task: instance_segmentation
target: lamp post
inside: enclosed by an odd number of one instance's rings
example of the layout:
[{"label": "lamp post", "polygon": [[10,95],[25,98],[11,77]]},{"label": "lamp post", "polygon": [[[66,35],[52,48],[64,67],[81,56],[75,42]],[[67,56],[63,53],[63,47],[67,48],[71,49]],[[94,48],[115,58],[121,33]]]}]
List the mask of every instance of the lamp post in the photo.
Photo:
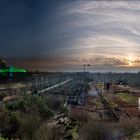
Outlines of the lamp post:
[{"label": "lamp post", "polygon": [[87,67],[91,66],[89,65],[91,64],[84,64],[83,67],[83,72],[85,72],[86,68]]},{"label": "lamp post", "polygon": [[84,89],[86,92],[86,72],[85,74],[86,67],[89,67],[91,65],[89,64],[84,64],[83,66],[84,78]]}]

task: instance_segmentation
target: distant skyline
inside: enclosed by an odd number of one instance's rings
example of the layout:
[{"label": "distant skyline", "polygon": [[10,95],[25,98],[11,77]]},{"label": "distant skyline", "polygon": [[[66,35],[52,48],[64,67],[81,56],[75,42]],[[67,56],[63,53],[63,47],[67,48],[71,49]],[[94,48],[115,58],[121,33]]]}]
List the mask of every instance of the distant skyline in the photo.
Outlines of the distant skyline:
[{"label": "distant skyline", "polygon": [[129,0],[125,1],[111,1],[71,0],[55,0],[51,1],[45,0],[0,0],[0,55],[6,58],[10,64],[31,69],[37,69],[49,71],[82,71],[82,64],[91,64],[89,71],[99,71],[134,72],[139,71],[140,67],[140,1],[135,1]]}]

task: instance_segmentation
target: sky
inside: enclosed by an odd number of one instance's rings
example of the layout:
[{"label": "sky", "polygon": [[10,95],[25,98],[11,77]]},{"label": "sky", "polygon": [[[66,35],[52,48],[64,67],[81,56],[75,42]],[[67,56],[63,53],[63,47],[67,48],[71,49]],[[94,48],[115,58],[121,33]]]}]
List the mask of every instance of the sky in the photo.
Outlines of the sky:
[{"label": "sky", "polygon": [[8,64],[35,70],[37,69],[45,71],[83,71],[83,64],[90,64],[90,67],[86,67],[88,71],[100,71],[104,72],[108,71],[125,72],[134,72],[139,71],[140,67],[140,1],[125,0],[115,1],[107,1],[103,0],[99,1],[83,0],[43,0],[0,0],[0,56],[2,56],[6,59]]}]

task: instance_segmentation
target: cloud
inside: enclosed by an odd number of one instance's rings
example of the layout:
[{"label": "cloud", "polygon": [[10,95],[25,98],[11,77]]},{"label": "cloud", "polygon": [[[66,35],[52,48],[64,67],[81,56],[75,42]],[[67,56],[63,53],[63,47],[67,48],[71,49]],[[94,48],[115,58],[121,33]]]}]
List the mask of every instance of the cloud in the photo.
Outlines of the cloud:
[{"label": "cloud", "polygon": [[[139,71],[140,63],[140,59],[131,60],[124,58],[118,58],[98,56],[93,56],[93,57],[89,59],[85,58],[81,58],[78,56],[72,58],[69,56],[51,56],[49,57],[42,57],[38,58],[38,57],[23,58],[19,57],[15,58],[8,58],[6,59],[8,63],[8,64],[13,65],[19,67],[23,67],[29,70],[33,70],[52,71],[82,71],[83,69],[83,65],[86,64],[90,64],[90,67],[87,69],[92,72],[95,71],[103,72],[108,71],[123,72],[130,71],[134,72]],[[129,65],[132,61],[133,65],[129,66]]]},{"label": "cloud", "polygon": [[[111,69],[120,69],[125,67],[130,68],[129,64],[128,57],[133,56],[133,67],[140,67],[139,61],[140,57],[140,1],[93,1],[87,0],[85,1],[78,0],[74,1],[61,1],[53,3],[50,8],[44,3],[41,5],[36,4],[34,8],[29,7],[32,5],[27,6],[20,4],[22,16],[19,19],[19,13],[13,22],[7,22],[8,28],[6,28],[6,33],[4,30],[4,36],[2,36],[3,32],[0,33],[2,37],[0,37],[1,40],[0,45],[5,47],[2,51],[5,55],[12,56],[21,56],[30,58],[30,56],[34,56],[38,58],[37,63],[32,60],[32,67],[41,67],[54,69],[67,67],[74,68],[80,67],[85,63],[91,63],[95,67],[101,68],[105,67]],[[14,22],[23,26],[18,26],[17,31],[15,25],[12,29],[12,24],[9,24]],[[22,23],[23,19],[25,21],[23,17],[27,18],[27,22]],[[17,8],[12,15],[16,14],[18,8]],[[6,11],[6,15],[8,18],[9,13]],[[44,57],[46,59],[40,59],[40,57]],[[29,12],[29,16],[26,14]],[[10,5],[10,10],[12,9]],[[36,7],[37,11],[35,12]],[[5,17],[4,15],[1,17]],[[8,36],[5,34],[9,34]]]},{"label": "cloud", "polygon": [[79,49],[80,53],[82,48],[85,52],[86,47],[87,48],[90,52],[92,48],[97,54],[105,53],[102,51],[105,50],[106,55],[112,54],[116,54],[116,58],[118,56],[117,54],[128,56],[130,52],[136,54],[139,58],[140,42],[139,38],[140,36],[140,26],[139,28],[140,20],[140,9],[139,11],[140,6],[140,2],[134,1],[136,2],[122,1],[117,2],[115,1],[98,1],[100,2],[94,1],[78,1],[68,4],[66,4],[62,11],[60,9],[59,14],[59,19],[68,19],[62,24],[64,25],[65,33],[69,39],[73,42],[70,47],[62,49],[66,50],[67,48],[68,52],[72,47],[74,51]]}]

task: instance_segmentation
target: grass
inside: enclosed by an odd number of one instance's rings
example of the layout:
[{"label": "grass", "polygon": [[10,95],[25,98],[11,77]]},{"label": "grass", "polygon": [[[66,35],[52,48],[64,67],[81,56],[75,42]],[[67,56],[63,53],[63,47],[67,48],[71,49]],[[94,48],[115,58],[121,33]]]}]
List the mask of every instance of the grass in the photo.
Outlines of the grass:
[{"label": "grass", "polygon": [[130,93],[118,93],[117,92],[116,97],[118,97],[123,101],[130,103],[134,103],[134,104],[138,103],[138,98],[133,95]]},{"label": "grass", "polygon": [[133,140],[140,140],[140,132],[136,132],[138,133],[135,133],[132,139]]},{"label": "grass", "polygon": [[6,139],[5,139],[1,137],[0,136],[0,140],[8,140]]}]

